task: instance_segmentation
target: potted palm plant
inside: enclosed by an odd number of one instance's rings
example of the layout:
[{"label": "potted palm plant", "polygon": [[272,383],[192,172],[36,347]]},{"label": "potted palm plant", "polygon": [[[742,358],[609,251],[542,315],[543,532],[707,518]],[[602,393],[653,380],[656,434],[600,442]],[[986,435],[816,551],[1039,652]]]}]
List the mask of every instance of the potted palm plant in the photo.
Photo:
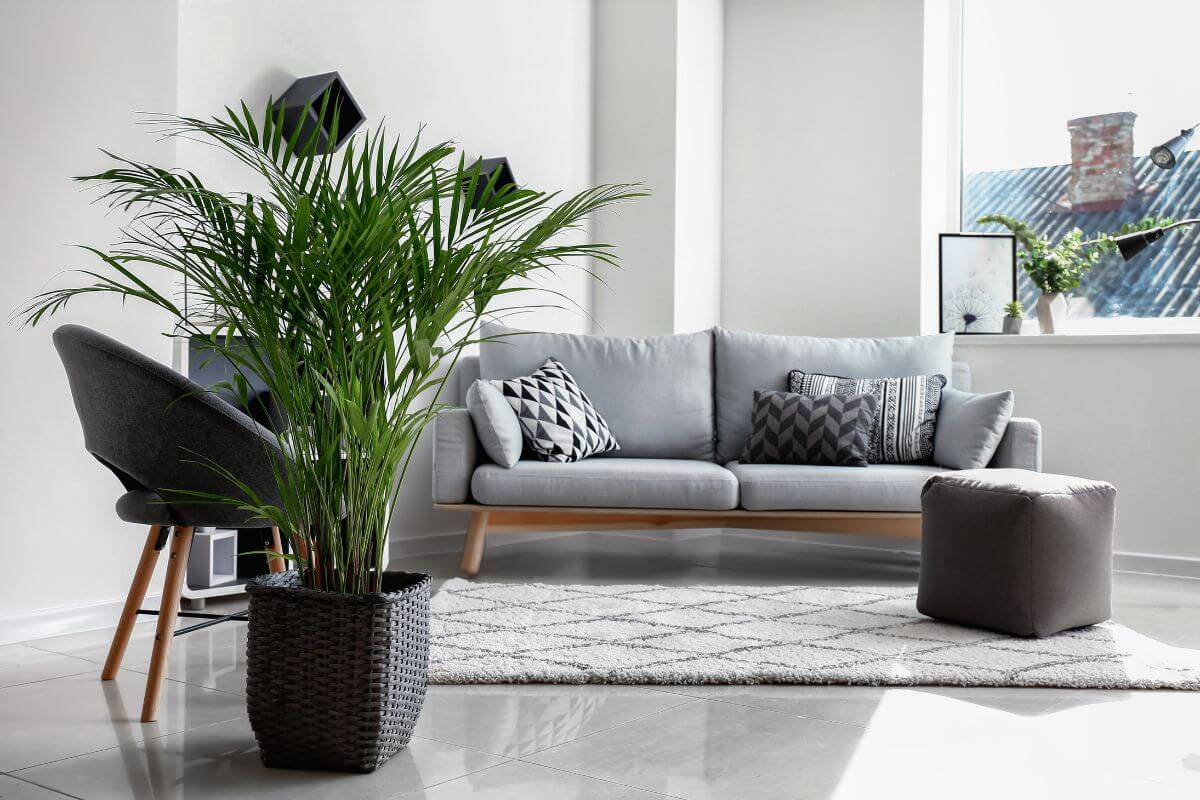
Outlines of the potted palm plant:
[{"label": "potted palm plant", "polygon": [[[220,118],[153,117],[159,132],[208,141],[245,166],[258,191],[218,192],[194,174],[113,156],[114,167],[78,180],[101,187],[102,200],[133,215],[115,247],[92,251],[104,266],[83,272],[84,285],[49,290],[29,302],[25,320],[35,325],[83,294],[107,293],[156,305],[171,315],[180,334],[205,337],[208,347],[237,366],[236,389],[252,374],[261,378],[288,424],[276,437],[287,457],[275,467],[281,504],[266,505],[219,463],[209,464],[241,489],[241,497],[207,497],[208,501],[237,504],[281,529],[290,543],[292,570],[259,579],[251,587],[246,700],[264,763],[273,766],[371,771],[407,744],[423,700],[428,652],[428,576],[388,571],[384,556],[390,516],[420,433],[440,411],[437,394],[453,361],[475,341],[484,310],[530,285],[526,279],[582,258],[614,264],[611,247],[562,236],[600,209],[642,193],[630,185],[602,185],[564,199],[538,190],[500,186],[448,143],[403,145],[380,128],[355,135],[339,154],[320,152],[316,128],[308,140],[285,135],[281,109],[257,117],[244,104]],[[156,287],[162,274],[187,287],[192,314]],[[320,99],[319,117],[337,121],[329,96]]]}]

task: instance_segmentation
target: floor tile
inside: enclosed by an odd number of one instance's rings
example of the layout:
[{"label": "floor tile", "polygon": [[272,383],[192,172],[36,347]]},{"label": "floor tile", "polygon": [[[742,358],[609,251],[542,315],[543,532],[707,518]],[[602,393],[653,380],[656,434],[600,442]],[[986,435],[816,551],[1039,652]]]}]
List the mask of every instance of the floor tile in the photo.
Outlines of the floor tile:
[{"label": "floor tile", "polygon": [[[0,776],[1,800],[45,800],[63,796],[18,777],[84,798],[245,796],[249,797],[450,798],[640,798],[652,797],[793,798],[1042,797],[1200,798],[1200,693],[918,687],[772,686],[433,686],[412,747],[368,777],[263,769],[243,713],[245,624],[226,624],[178,638],[173,645],[161,722],[145,727],[136,722],[153,638],[152,622],[138,624],[119,681],[99,682],[111,628],[0,648],[0,771],[38,763],[14,777]],[[916,561],[910,557],[801,543],[771,534],[709,532],[700,536],[653,533],[576,535],[489,549],[479,581],[605,584],[912,585],[917,579]],[[1200,649],[1200,581],[1118,573],[1114,577],[1114,618],[1136,631],[1172,645]],[[457,574],[457,553],[407,559],[403,566],[432,573],[436,584]]]},{"label": "floor tile", "polygon": [[265,768],[261,763],[253,735],[244,718],[141,742],[127,742],[115,748],[20,772],[18,776],[90,800],[126,800],[131,797],[165,800],[230,797],[299,800],[367,800],[394,798],[502,763],[500,757],[418,737],[376,772],[365,775]]},{"label": "floor tile", "polygon": [[748,685],[744,686],[716,686],[696,687],[706,690],[702,696],[712,701],[724,702],[797,716],[844,724],[867,726],[882,696],[887,690],[879,687],[843,686]]},{"label": "floor tile", "polygon": [[95,671],[96,665],[92,662],[74,657],[57,654],[24,645],[0,645],[0,688],[38,681]]},{"label": "floor tile", "polygon": [[[957,787],[974,786],[986,775],[986,796],[1067,796],[1121,796],[1108,793],[1112,786],[1158,783],[1176,790],[1189,789],[1200,797],[1200,736],[1195,721],[1200,713],[1200,694],[1173,692],[1079,692],[1075,700],[1054,697],[1039,714],[1025,708],[1015,711],[997,698],[1014,690],[994,690],[981,702],[962,691],[896,689],[884,692],[839,785],[850,796],[942,796]],[[1020,765],[1020,770],[997,769],[997,765]]]},{"label": "floor tile", "polygon": [[691,701],[688,697],[651,691],[640,687],[618,686],[499,685],[495,686],[431,686],[416,731],[422,736],[511,757],[523,756],[610,728]]},{"label": "floor tile", "polygon": [[1117,572],[1114,577],[1113,607],[1114,619],[1143,634],[1172,645],[1200,650],[1200,626],[1195,623],[1200,617],[1200,580]]},{"label": "floor tile", "polygon": [[0,770],[10,771],[187,729],[241,717],[246,711],[243,697],[170,681],[166,681],[157,723],[139,723],[146,675],[122,669],[115,681],[101,681],[95,672],[0,689],[0,743]]},{"label": "floor tile", "polygon": [[10,776],[0,775],[0,800],[62,800],[68,796]]},{"label": "floor tile", "polygon": [[531,762],[684,798],[792,798],[827,797],[834,790],[865,729],[854,726],[836,724],[724,703],[697,701],[526,758]]},{"label": "floor tile", "polygon": [[[236,694],[244,695],[246,683],[246,646],[247,624],[242,622],[230,622],[177,637],[173,642],[169,654],[167,675],[172,679]],[[142,660],[126,659],[126,669],[144,673],[149,670],[149,658]]]},{"label": "floor tile", "polygon": [[411,795],[405,795],[405,800],[455,800],[469,798],[476,800],[585,800],[656,800],[667,796],[518,761],[511,761],[504,764],[444,783]]},{"label": "floor tile", "polygon": [[[77,657],[101,664],[105,661],[113,635],[114,628],[100,629],[56,636],[24,643],[29,646],[55,653]],[[149,661],[154,641],[155,625],[148,622],[142,622],[135,625],[124,658],[125,665],[142,661]]]}]

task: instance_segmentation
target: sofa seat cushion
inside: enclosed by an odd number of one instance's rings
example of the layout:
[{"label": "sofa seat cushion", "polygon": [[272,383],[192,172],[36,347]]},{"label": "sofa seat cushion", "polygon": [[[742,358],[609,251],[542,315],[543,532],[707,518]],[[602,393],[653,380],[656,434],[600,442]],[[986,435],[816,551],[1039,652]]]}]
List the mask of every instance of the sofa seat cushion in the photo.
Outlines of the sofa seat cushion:
[{"label": "sofa seat cushion", "polygon": [[742,508],[755,511],[780,510],[813,511],[916,512],[921,511],[921,490],[929,477],[948,471],[934,466],[903,464],[879,464],[866,467],[841,467],[776,464],[746,464],[734,462],[727,467],[738,479]]},{"label": "sofa seat cushion", "polygon": [[718,464],[697,460],[618,458],[593,458],[571,463],[558,463],[522,460],[509,470],[494,464],[483,464],[474,471],[471,486],[475,502],[488,505],[725,510],[736,508],[738,500],[738,484],[733,474]]}]

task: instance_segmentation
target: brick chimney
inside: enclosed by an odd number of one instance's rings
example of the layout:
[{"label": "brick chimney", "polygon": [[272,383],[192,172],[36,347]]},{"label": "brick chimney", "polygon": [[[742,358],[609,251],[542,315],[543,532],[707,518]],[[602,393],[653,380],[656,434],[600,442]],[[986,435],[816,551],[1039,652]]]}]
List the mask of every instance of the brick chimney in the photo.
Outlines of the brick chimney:
[{"label": "brick chimney", "polygon": [[1073,119],[1067,123],[1071,138],[1072,164],[1067,196],[1074,211],[1109,211],[1121,208],[1135,191],[1133,171],[1133,129],[1136,116],[1135,112],[1116,112]]}]

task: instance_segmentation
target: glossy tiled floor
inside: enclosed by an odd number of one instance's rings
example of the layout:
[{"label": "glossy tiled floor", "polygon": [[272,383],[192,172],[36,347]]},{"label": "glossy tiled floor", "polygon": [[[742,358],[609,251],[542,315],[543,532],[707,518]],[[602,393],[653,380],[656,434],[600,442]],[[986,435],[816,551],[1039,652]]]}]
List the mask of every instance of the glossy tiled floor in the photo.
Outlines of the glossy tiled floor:
[{"label": "glossy tiled floor", "polygon": [[[92,632],[0,647],[0,799],[47,800],[54,798],[522,798],[888,798],[1200,798],[1200,693],[988,689],[761,686],[687,687],[551,686],[432,687],[411,748],[369,776],[267,770],[261,767],[244,712],[244,625],[226,625],[184,636],[176,644],[160,721],[147,727],[136,723],[152,629],[141,624],[119,680],[107,684],[97,679],[109,632]],[[486,580],[568,582],[903,584],[915,581],[916,561],[748,535],[718,533],[693,537],[579,536],[494,548],[485,561]],[[1200,649],[1200,582],[1121,574],[1116,577],[1116,619],[1143,633],[1176,645]],[[454,558],[440,555],[405,564],[443,578],[454,574]]]}]

